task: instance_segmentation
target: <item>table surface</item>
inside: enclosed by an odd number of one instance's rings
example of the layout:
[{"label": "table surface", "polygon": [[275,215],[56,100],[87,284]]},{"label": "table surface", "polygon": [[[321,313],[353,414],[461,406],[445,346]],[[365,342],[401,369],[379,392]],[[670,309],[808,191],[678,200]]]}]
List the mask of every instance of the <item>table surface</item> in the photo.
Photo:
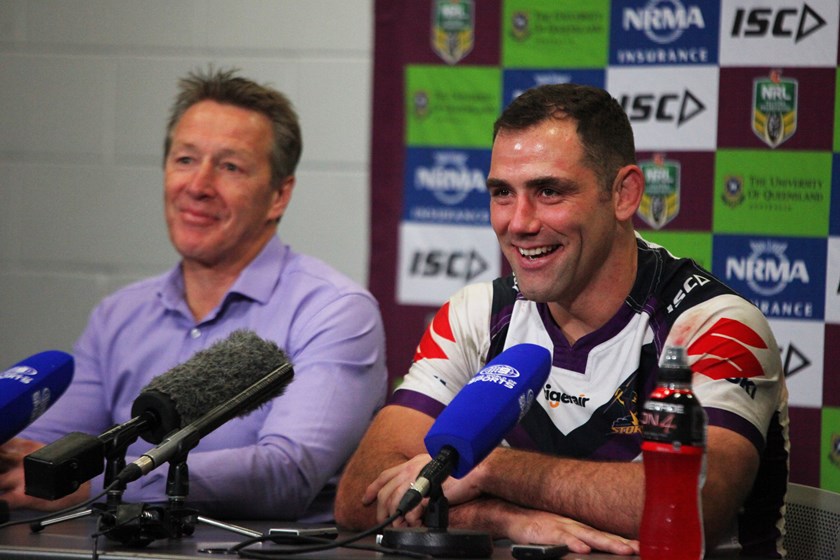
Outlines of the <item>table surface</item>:
[{"label": "table surface", "polygon": [[[0,559],[29,559],[46,558],[71,559],[92,558],[94,539],[90,536],[97,530],[97,518],[92,515],[49,525],[37,533],[31,531],[28,524],[16,525],[0,529]],[[97,540],[98,557],[102,560],[117,560],[153,558],[163,560],[182,560],[186,558],[237,558],[237,555],[213,554],[200,551],[207,548],[224,549],[243,541],[249,537],[203,522],[194,524],[194,533],[174,538],[153,539],[146,547],[129,547],[101,536]],[[359,560],[383,558],[381,554],[373,551],[342,547],[326,551],[289,555],[284,557],[318,558],[328,560]],[[228,523],[260,533],[267,532],[270,528],[294,526],[294,524],[265,521],[233,521]],[[512,559],[509,543],[498,542],[494,545],[492,559],[497,560],[508,560]],[[612,555],[595,553],[588,555],[569,553],[562,558],[572,560],[599,560],[620,558]],[[268,552],[276,549],[277,544],[256,545],[251,549]],[[359,544],[374,545],[375,540],[373,536],[362,539]],[[29,519],[35,515],[24,517],[16,512],[12,519],[18,520]],[[355,534],[341,532],[339,539],[350,537]],[[406,555],[388,555],[392,558],[410,558]],[[620,557],[632,559],[638,557]]]}]

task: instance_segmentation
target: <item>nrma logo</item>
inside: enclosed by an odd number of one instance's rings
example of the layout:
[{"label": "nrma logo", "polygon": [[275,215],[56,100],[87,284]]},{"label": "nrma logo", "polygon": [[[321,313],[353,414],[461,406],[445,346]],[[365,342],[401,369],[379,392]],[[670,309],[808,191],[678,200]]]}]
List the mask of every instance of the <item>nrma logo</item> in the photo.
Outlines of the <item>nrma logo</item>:
[{"label": "nrma logo", "polygon": [[786,254],[788,243],[769,241],[750,241],[751,254],[746,257],[737,257],[731,256],[726,259],[726,280],[736,279],[745,283],[759,295],[767,297],[779,294],[790,284],[794,282],[800,282],[807,285],[811,282],[806,261],[799,259],[790,260]]},{"label": "nrma logo", "polygon": [[702,29],[706,27],[702,11],[699,7],[692,5],[686,7],[678,0],[651,0],[643,8],[624,8],[622,16],[622,26],[625,31],[641,31],[648,39],[659,44],[668,44],[677,40],[687,30],[692,27]]},{"label": "nrma logo", "polygon": [[446,205],[455,205],[460,203],[473,191],[485,192],[486,188],[486,175],[484,170],[479,168],[471,168],[467,165],[469,157],[467,153],[455,151],[440,151],[433,154],[433,164],[429,166],[419,166],[415,168],[414,177],[415,188],[432,192],[438,201]]}]

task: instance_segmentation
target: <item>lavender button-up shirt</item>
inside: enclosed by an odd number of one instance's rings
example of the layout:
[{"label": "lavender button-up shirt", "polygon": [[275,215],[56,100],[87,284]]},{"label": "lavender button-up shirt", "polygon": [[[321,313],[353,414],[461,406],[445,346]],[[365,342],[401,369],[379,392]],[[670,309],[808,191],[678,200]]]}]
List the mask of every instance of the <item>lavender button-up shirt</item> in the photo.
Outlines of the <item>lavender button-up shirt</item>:
[{"label": "lavender button-up shirt", "polygon": [[[275,236],[240,276],[220,304],[206,319],[196,324],[186,304],[180,265],[163,275],[127,286],[102,301],[93,312],[87,327],[73,349],[76,362],[74,381],[64,396],[20,436],[48,443],[73,430],[98,435],[114,424],[128,420],[134,399],[154,376],[160,375],[238,329],[246,328],[277,343],[290,357],[296,375],[284,394],[245,417],[233,419],[207,436],[189,454],[189,502],[199,505],[201,514],[243,519],[266,518],[315,522],[331,520],[336,479],[385,396],[387,381],[383,327],[377,303],[368,292],[317,259],[296,253]],[[165,502],[166,464],[127,486],[124,502]],[[129,446],[128,461],[154,446],[141,440]],[[103,476],[93,478],[93,493],[103,489]]]}]

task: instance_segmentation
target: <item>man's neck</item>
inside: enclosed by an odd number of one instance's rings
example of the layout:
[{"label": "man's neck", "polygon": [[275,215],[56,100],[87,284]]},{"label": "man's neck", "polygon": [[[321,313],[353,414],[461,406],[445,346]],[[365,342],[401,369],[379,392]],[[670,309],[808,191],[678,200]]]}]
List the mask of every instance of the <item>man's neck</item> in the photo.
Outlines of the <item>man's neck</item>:
[{"label": "man's neck", "polygon": [[184,262],[182,266],[185,290],[185,299],[194,319],[199,322],[205,319],[221,302],[227,292],[237,279],[241,271],[225,270],[218,270],[211,267],[203,267]]},{"label": "man's neck", "polygon": [[227,293],[250,263],[256,258],[272,238],[268,237],[263,244],[253,246],[254,250],[236,262],[206,264],[194,260],[184,259],[181,264],[184,282],[185,300],[195,320],[199,322],[205,319],[212,311],[218,307]]},{"label": "man's neck", "polygon": [[548,308],[553,318],[562,331],[571,346],[582,337],[599,329],[615,316],[629,295],[635,281],[638,264],[638,253],[636,245],[635,234],[631,233],[632,237],[623,236],[607,265],[601,268],[598,278],[593,279],[582,292],[570,302],[548,302]]}]

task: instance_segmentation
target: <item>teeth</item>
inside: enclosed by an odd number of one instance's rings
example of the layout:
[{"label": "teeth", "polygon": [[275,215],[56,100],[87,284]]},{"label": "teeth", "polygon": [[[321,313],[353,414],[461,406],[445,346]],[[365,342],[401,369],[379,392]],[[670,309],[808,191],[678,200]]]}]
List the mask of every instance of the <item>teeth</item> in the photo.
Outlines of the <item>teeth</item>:
[{"label": "teeth", "polygon": [[521,255],[526,257],[533,258],[553,252],[557,247],[556,245],[552,246],[549,246],[530,249],[518,248]]}]

